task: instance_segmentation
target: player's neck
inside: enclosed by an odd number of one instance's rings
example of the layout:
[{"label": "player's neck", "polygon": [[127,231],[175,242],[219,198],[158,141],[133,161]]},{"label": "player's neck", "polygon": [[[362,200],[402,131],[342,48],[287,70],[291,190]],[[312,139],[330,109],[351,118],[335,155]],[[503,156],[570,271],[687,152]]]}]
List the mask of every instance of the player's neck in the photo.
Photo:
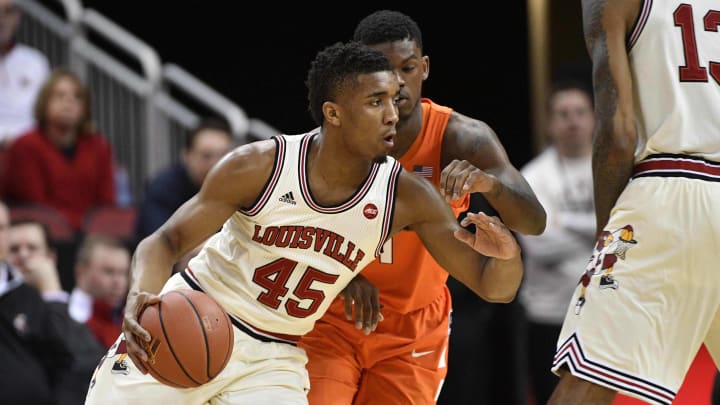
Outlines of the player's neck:
[{"label": "player's neck", "polygon": [[322,178],[322,181],[329,186],[342,187],[345,185],[355,186],[361,184],[367,176],[371,169],[373,162],[367,159],[360,158],[357,154],[347,150],[343,145],[332,145],[338,137],[331,137],[321,132],[312,142],[309,148],[308,157],[308,173],[311,180],[315,177]]}]

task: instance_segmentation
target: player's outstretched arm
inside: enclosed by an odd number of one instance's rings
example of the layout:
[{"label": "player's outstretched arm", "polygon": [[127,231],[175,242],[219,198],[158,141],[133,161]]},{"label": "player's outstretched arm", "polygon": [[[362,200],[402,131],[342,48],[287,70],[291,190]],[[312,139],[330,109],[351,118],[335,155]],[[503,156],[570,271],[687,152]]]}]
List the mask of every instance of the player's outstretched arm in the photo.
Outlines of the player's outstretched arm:
[{"label": "player's outstretched arm", "polygon": [[634,24],[639,10],[639,0],[582,0],[584,38],[593,64],[593,83],[595,98],[595,111],[596,123],[594,129],[592,163],[597,232],[601,231],[608,222],[611,210],[632,175],[637,136],[634,120],[632,81],[626,43],[629,31]]},{"label": "player's outstretched arm", "polygon": [[522,278],[523,270],[520,247],[509,229],[496,217],[469,213],[463,222],[464,226],[474,223],[477,231],[472,234],[461,228],[448,205],[435,187],[417,176],[403,172],[400,177],[392,231],[406,228],[416,232],[436,261],[454,277],[487,301],[494,302],[509,302],[515,297]]},{"label": "player's outstretched arm", "polygon": [[451,115],[443,142],[442,163],[444,168],[441,174],[441,193],[448,199],[454,199],[472,192],[481,192],[511,230],[524,234],[537,235],[542,233],[546,224],[546,212],[523,176],[510,162],[505,150],[493,130],[483,122],[455,112]]},{"label": "player's outstretched arm", "polygon": [[242,146],[227,155],[210,171],[198,193],[179,208],[162,227],[140,242],[133,256],[131,267],[131,283],[126,306],[123,330],[127,343],[128,354],[142,373],[147,372],[137,359],[147,360],[147,355],[140,345],[138,339],[150,341],[150,335],[138,324],[137,317],[145,306],[158,301],[157,295],[171,274],[172,265],[184,255],[218,231],[226,220],[238,209],[251,206],[255,202],[271,173],[274,161],[275,147],[274,141],[264,141]]}]

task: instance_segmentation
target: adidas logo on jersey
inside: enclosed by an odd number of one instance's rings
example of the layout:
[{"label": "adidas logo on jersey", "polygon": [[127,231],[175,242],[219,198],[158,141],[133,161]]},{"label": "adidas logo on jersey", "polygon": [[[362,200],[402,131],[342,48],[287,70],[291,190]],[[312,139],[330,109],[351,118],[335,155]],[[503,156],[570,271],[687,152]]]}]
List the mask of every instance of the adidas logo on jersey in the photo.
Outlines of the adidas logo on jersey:
[{"label": "adidas logo on jersey", "polygon": [[281,202],[288,203],[293,205],[297,204],[295,200],[292,192],[288,192],[280,197],[279,200]]}]

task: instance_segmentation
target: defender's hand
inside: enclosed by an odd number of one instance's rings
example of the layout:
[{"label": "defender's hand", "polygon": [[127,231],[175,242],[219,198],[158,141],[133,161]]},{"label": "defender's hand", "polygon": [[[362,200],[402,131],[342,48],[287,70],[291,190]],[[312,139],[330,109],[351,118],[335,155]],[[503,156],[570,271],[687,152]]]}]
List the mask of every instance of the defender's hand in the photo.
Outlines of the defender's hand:
[{"label": "defender's hand", "polygon": [[475,235],[463,229],[455,231],[455,237],[464,242],[478,252],[486,256],[506,260],[519,256],[521,251],[519,244],[509,229],[495,216],[491,217],[482,212],[476,214],[468,212],[466,216],[461,222],[461,226],[475,225],[476,230]]},{"label": "defender's hand", "polygon": [[455,159],[442,170],[440,180],[440,191],[447,201],[449,202],[462,197],[466,194],[476,192],[485,193],[492,192],[501,185],[495,176],[487,173],[477,168],[465,160],[459,160]]},{"label": "defender's hand", "polygon": [[357,329],[364,329],[365,336],[375,330],[378,322],[383,320],[383,316],[380,312],[382,306],[379,301],[378,288],[363,276],[358,273],[338,296],[344,300],[346,317],[349,321],[353,321],[353,305],[355,310],[355,323]]},{"label": "defender's hand", "polygon": [[147,306],[156,303],[160,301],[160,297],[151,293],[143,292],[130,292],[127,299],[122,327],[126,343],[128,354],[139,371],[143,374],[148,373],[143,363],[148,360],[148,356],[142,346],[143,342],[151,342],[151,335],[139,325],[138,318],[143,309]]}]

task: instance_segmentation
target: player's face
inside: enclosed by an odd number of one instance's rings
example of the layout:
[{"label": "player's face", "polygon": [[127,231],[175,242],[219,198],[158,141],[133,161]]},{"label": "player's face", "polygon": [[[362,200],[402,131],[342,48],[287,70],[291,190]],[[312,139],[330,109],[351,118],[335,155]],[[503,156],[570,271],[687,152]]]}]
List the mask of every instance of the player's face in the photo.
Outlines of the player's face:
[{"label": "player's face", "polygon": [[383,163],[393,147],[396,133],[396,125],[398,121],[397,99],[400,87],[396,74],[388,71],[369,74],[359,75],[358,84],[338,97],[341,125],[346,135],[345,140],[349,149],[365,158]]},{"label": "player's face", "polygon": [[429,70],[429,60],[427,56],[423,56],[413,40],[403,40],[386,43],[370,46],[382,52],[383,52],[390,61],[392,66],[400,81],[401,88],[398,104],[400,120],[403,121],[410,117],[421,97],[422,83],[428,76]]}]

